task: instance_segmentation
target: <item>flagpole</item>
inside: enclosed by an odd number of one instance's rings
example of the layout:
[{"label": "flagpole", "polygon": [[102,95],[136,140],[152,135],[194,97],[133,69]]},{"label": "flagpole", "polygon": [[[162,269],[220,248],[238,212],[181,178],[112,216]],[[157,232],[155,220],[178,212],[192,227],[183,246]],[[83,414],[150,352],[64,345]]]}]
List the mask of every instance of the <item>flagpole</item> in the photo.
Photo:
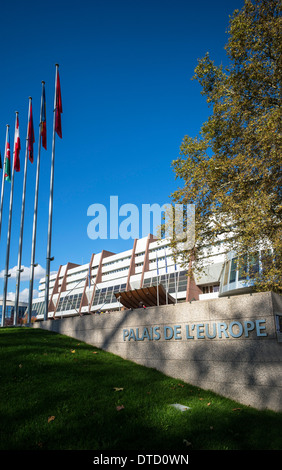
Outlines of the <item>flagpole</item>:
[{"label": "flagpole", "polygon": [[27,130],[26,141],[25,158],[24,169],[23,186],[22,199],[21,218],[20,227],[19,246],[18,253],[18,264],[17,269],[16,288],[15,298],[14,311],[14,326],[17,326],[18,312],[19,295],[20,283],[20,277],[22,270],[21,266],[22,252],[23,230],[24,224],[25,204],[26,186],[27,172],[28,150],[29,123],[30,117],[30,111],[32,99],[33,98],[29,97],[28,118]]},{"label": "flagpole", "polygon": [[168,275],[167,277],[168,272],[167,268],[167,264],[166,249],[165,252],[165,261],[166,277],[165,275],[166,279],[166,304],[168,304]]},{"label": "flagpole", "polygon": [[156,258],[157,274],[157,306],[159,306],[159,274],[158,263],[157,250],[156,252]]},{"label": "flagpole", "polygon": [[35,190],[34,213],[33,221],[32,244],[31,258],[30,273],[29,295],[28,308],[28,325],[31,321],[32,310],[33,290],[34,277],[35,259],[36,234],[37,226],[38,197],[39,185],[40,160],[41,150],[41,127],[42,123],[43,103],[43,92],[45,83],[46,82],[42,81],[42,91],[41,102],[40,121],[39,128],[38,151],[37,162],[36,179]]},{"label": "flagpole", "polygon": [[8,134],[9,130],[9,126],[7,123],[6,128],[7,126],[6,133],[5,150],[3,163],[2,166],[3,166],[2,171],[3,172],[2,177],[1,195],[0,210],[0,240],[1,238],[2,219],[3,206],[4,194],[5,176],[5,161],[7,148]]},{"label": "flagpole", "polygon": [[[7,236],[6,259],[4,277],[3,303],[2,306],[2,315],[1,326],[3,327],[5,322],[6,304],[7,290],[9,273],[8,274],[9,266],[10,241],[11,235],[12,212],[13,201],[14,179],[14,174],[15,170],[14,166],[15,160],[15,136],[14,137],[13,160],[12,169],[10,194],[9,213],[8,229]],[[16,135],[16,128],[18,113],[16,110],[16,116],[15,133]]]},{"label": "flagpole", "polygon": [[45,288],[45,303],[44,320],[48,320],[49,289],[50,268],[51,256],[51,244],[52,226],[53,204],[53,198],[54,176],[54,171],[55,149],[55,134],[56,112],[57,101],[56,103],[57,84],[58,70],[59,65],[56,63],[55,88],[54,104],[53,119],[53,125],[52,148],[51,166],[50,183],[50,187],[49,210],[48,231],[47,248],[46,267]]},{"label": "flagpole", "polygon": [[176,302],[177,304],[177,294],[176,279],[177,272],[176,261],[175,263],[175,271],[174,275],[175,279],[175,294],[176,298],[175,296]]}]

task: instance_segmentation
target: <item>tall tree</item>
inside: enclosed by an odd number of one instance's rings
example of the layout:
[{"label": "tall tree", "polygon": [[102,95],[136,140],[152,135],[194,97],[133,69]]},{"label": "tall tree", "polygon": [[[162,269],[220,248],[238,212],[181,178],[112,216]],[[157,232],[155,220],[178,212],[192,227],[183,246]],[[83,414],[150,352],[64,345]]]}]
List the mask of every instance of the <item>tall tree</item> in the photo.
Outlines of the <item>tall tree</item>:
[{"label": "tall tree", "polygon": [[281,90],[282,80],[282,0],[247,0],[240,11],[236,10],[230,18],[228,43],[225,47],[228,58],[229,67],[216,66],[207,53],[204,58],[198,60],[194,77],[201,85],[203,94],[212,110],[210,117],[203,124],[197,137],[185,136],[180,149],[180,156],[172,163],[176,177],[182,179],[183,185],[171,195],[174,203],[196,204],[196,219],[195,228],[196,240],[194,250],[183,251],[177,242],[172,239],[172,246],[177,254],[182,256],[183,263],[187,264],[193,255],[195,269],[201,270],[204,249],[213,246],[225,238],[228,250],[235,250],[238,256],[238,267],[242,267],[243,259],[246,255],[250,257],[261,247],[273,249],[275,256],[263,260],[263,272],[256,275],[255,286],[258,290],[281,290],[281,241],[282,237],[281,222],[282,205],[281,201],[282,135],[281,130],[282,94]]}]

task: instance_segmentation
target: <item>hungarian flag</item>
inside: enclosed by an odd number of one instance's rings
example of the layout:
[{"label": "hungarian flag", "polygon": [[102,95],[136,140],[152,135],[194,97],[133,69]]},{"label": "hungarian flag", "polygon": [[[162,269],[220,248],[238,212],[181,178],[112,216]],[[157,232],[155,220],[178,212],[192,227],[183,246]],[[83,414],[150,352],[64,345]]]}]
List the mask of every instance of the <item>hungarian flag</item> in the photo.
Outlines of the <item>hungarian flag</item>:
[{"label": "hungarian flag", "polygon": [[28,126],[28,155],[29,159],[33,164],[33,145],[35,141],[34,132],[33,122],[32,107],[32,103],[30,99],[29,119]]},{"label": "hungarian flag", "polygon": [[56,91],[55,100],[55,130],[60,138],[62,138],[61,116],[62,110],[62,105],[61,92],[59,74],[58,68],[57,66],[56,79],[56,88],[55,93]]},{"label": "hungarian flag", "polygon": [[45,85],[43,81],[42,84],[42,96],[41,103],[40,122],[40,133],[42,145],[45,149],[46,151],[47,149],[47,139],[46,120],[46,106],[45,89]]},{"label": "hungarian flag", "polygon": [[19,156],[21,147],[20,144],[19,125],[18,112],[16,115],[16,116],[15,136],[14,137],[14,167],[15,171],[19,172],[20,170],[20,161]]},{"label": "hungarian flag", "polygon": [[6,181],[11,182],[11,172],[10,153],[10,145],[9,130],[8,133],[6,145],[6,151],[4,159],[4,176]]}]

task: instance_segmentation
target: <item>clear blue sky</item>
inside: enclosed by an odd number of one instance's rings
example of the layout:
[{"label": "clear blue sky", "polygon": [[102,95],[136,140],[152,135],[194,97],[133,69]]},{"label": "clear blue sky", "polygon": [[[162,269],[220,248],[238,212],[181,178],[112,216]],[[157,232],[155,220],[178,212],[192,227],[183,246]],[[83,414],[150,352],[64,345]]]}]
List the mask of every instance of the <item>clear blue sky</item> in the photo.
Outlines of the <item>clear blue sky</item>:
[{"label": "clear blue sky", "polygon": [[[131,248],[133,240],[91,240],[87,235],[87,227],[91,219],[87,214],[88,207],[95,203],[103,204],[109,209],[110,195],[118,196],[119,204],[132,203],[140,208],[143,203],[165,204],[177,186],[171,166],[172,160],[178,157],[182,138],[187,134],[195,136],[210,113],[197,82],[191,80],[198,59],[208,51],[216,64],[227,63],[224,49],[227,39],[228,18],[236,8],[241,9],[244,0],[96,0],[35,2],[35,0],[3,2],[1,7],[0,144],[2,156],[4,152],[6,124],[10,124],[11,147],[13,143],[15,111],[19,111],[21,144],[21,165],[23,170],[29,96],[33,97],[33,112],[36,141],[34,148],[36,158],[41,91],[41,79],[46,81],[48,150],[41,150],[40,186],[36,260],[45,270],[46,255],[55,68],[55,63],[59,62],[63,109],[62,121],[63,139],[56,138],[52,254],[55,258],[52,271],[69,261],[80,264],[90,261],[91,254],[105,249],[116,252]],[[36,162],[28,167],[22,265],[30,267],[32,226]],[[17,265],[23,174],[15,173],[15,183],[10,260],[10,269]],[[5,188],[3,221],[0,245],[0,272],[4,269],[5,263],[9,197],[10,186],[7,182]],[[8,293],[15,291],[15,280],[9,279]],[[26,276],[22,275],[21,291],[27,288]],[[3,292],[3,282],[0,278],[0,297]]]}]

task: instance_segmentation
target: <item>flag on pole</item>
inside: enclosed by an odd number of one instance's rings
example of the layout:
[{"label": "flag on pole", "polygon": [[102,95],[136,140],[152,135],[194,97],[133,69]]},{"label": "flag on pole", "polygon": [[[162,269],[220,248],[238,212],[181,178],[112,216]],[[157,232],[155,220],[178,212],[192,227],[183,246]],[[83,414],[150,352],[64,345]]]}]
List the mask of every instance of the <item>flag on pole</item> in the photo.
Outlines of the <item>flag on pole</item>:
[{"label": "flag on pole", "polygon": [[31,260],[30,271],[29,294],[28,300],[27,319],[29,325],[31,321],[32,310],[33,290],[34,278],[36,238],[37,224],[38,201],[39,183],[40,162],[41,144],[42,141],[42,146],[47,150],[46,137],[46,112],[45,89],[45,83],[46,82],[42,81],[42,91],[41,98],[40,119],[39,128],[38,149],[37,162],[36,175],[35,190],[34,209],[33,222],[32,237]]},{"label": "flag on pole", "polygon": [[32,164],[33,162],[33,145],[35,141],[34,132],[33,122],[32,107],[32,103],[30,99],[29,119],[28,126],[28,157]]},{"label": "flag on pole", "polygon": [[4,157],[4,176],[6,181],[11,182],[11,172],[10,153],[10,141],[9,132],[9,128],[7,128],[7,134],[6,153]]},{"label": "flag on pole", "polygon": [[58,69],[59,65],[56,63],[56,71],[54,105],[54,121],[52,141],[51,171],[50,178],[50,189],[49,208],[48,231],[47,249],[46,264],[46,273],[45,277],[46,281],[45,288],[45,299],[44,320],[46,321],[48,318],[49,296],[49,284],[50,272],[51,250],[52,225],[53,209],[53,199],[54,177],[55,144],[55,134],[56,132],[61,139],[62,137],[61,121],[62,105],[59,74]]},{"label": "flag on pole", "polygon": [[42,145],[45,149],[46,151],[47,149],[47,139],[46,120],[46,105],[45,88],[45,84],[42,80],[42,93],[41,108],[40,117],[41,115],[40,130],[40,134]]},{"label": "flag on pole", "polygon": [[0,170],[3,169],[2,161],[1,154],[1,149],[0,151]]},{"label": "flag on pole", "polygon": [[21,147],[20,144],[19,124],[18,114],[17,112],[16,117],[15,135],[14,138],[14,167],[15,171],[19,172],[20,170],[20,161],[19,156]]},{"label": "flag on pole", "polygon": [[61,90],[60,85],[60,81],[58,68],[57,66],[56,82],[56,86],[55,105],[55,130],[59,137],[62,138],[61,115],[62,111],[63,113],[62,107]]},{"label": "flag on pole", "polygon": [[158,261],[157,251],[156,253],[156,258],[157,272],[157,277],[159,274]]}]

